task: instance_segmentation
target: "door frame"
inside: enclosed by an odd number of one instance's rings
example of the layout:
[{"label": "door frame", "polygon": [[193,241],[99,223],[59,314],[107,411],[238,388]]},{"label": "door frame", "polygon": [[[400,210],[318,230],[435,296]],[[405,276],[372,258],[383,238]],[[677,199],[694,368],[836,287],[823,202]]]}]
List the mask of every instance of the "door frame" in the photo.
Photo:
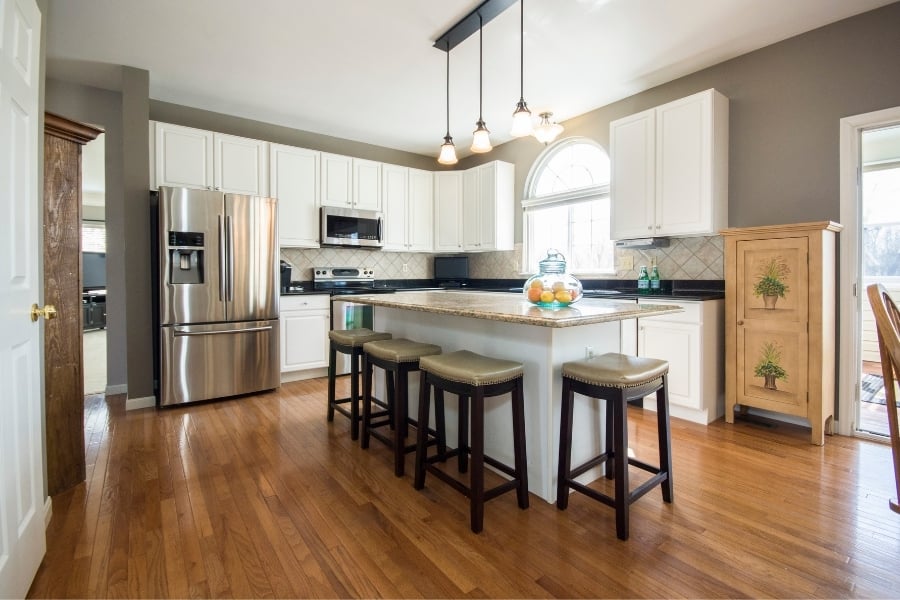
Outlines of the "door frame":
[{"label": "door frame", "polygon": [[861,259],[860,244],[861,208],[860,195],[861,173],[861,135],[864,130],[875,129],[900,123],[900,106],[847,117],[840,119],[840,217],[843,229],[840,241],[840,283],[839,292],[840,314],[840,347],[837,434],[870,437],[856,431],[856,405],[859,400],[859,385],[861,377],[861,304],[865,299],[865,291],[861,289]]}]

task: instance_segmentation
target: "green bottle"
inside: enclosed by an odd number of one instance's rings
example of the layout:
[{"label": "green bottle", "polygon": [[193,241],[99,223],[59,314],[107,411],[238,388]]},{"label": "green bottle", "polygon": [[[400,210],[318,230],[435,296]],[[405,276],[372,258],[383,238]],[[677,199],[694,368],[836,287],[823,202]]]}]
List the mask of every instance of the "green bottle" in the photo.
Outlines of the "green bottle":
[{"label": "green bottle", "polygon": [[647,270],[647,266],[641,266],[637,282],[638,292],[640,294],[649,294],[650,290],[650,279]]},{"label": "green bottle", "polygon": [[653,264],[649,277],[649,285],[650,293],[660,293],[661,287],[659,272],[657,266]]}]

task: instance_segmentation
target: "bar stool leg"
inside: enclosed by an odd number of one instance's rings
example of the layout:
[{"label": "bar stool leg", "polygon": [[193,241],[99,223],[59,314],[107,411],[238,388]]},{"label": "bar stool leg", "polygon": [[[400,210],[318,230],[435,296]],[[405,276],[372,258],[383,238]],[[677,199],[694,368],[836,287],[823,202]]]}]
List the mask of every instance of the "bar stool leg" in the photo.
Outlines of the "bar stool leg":
[{"label": "bar stool leg", "polygon": [[427,381],[427,373],[421,370],[420,379],[419,404],[418,411],[418,421],[420,425],[417,430],[417,442],[415,464],[414,489],[419,490],[424,488],[426,471],[427,449],[427,426],[429,415],[430,389],[430,385]]},{"label": "bar stool leg", "polygon": [[[437,447],[439,455],[445,455],[447,451],[446,439],[445,418],[443,390],[437,389],[435,395],[435,421],[437,436]],[[419,426],[427,428],[428,424],[426,423]],[[419,421],[420,425],[423,422]]]},{"label": "bar stool leg", "polygon": [[604,463],[604,470],[606,479],[610,480],[614,479],[616,470],[615,460],[609,460],[615,456],[615,448],[614,444],[615,436],[615,416],[614,401],[607,399],[603,400],[605,405],[606,415],[606,435],[605,446],[606,459]]},{"label": "bar stool leg", "polygon": [[483,528],[484,508],[484,395],[483,388],[477,386],[471,398],[472,405],[471,410],[471,455],[472,469],[470,477],[471,496],[470,502],[471,530],[475,533],[481,532]]},{"label": "bar stool leg", "polygon": [[573,419],[573,409],[574,393],[571,387],[571,380],[564,377],[562,386],[561,425],[559,445],[559,458],[556,505],[559,510],[565,510],[568,504],[569,488],[568,479],[571,466],[571,450]]},{"label": "bar stool leg", "polygon": [[606,400],[614,404],[614,435],[615,439],[614,462],[616,472],[615,481],[615,505],[617,538],[627,540],[629,536],[629,506],[628,447],[628,431],[626,414],[627,406],[623,390],[620,397],[615,400]]},{"label": "bar stool leg", "polygon": [[386,377],[392,381],[396,377],[396,384],[389,386],[395,389],[389,391],[389,405],[393,399],[390,409],[394,426],[393,430],[394,454],[394,470],[397,477],[403,476],[405,469],[405,442],[408,431],[407,424],[408,378],[407,372],[402,364],[398,364],[396,370],[392,373],[386,373]]},{"label": "bar stool leg", "polygon": [[351,363],[351,391],[350,402],[351,440],[357,441],[359,435],[359,424],[360,420],[359,409],[359,386],[360,362],[362,353],[360,349],[354,348],[350,355]]},{"label": "bar stool leg", "polygon": [[529,507],[527,461],[525,439],[524,403],[523,382],[521,378],[512,393],[512,415],[514,434],[514,456],[516,476],[518,480],[517,493],[518,508],[524,509]]},{"label": "bar stool leg", "polygon": [[329,349],[328,382],[328,393],[327,422],[333,422],[334,418],[335,389],[336,369],[336,349],[333,342],[329,342]]},{"label": "bar stool leg", "polygon": [[458,468],[460,473],[465,473],[468,469],[470,447],[469,442],[469,397],[460,395],[459,400],[458,427]]},{"label": "bar stool leg", "polygon": [[370,434],[368,425],[371,419],[371,414],[373,375],[373,365],[368,361],[368,357],[364,353],[363,358],[363,386],[362,427],[360,444],[362,449],[369,449]]},{"label": "bar stool leg", "polygon": [[667,387],[667,375],[663,375],[663,385],[656,391],[657,407],[657,420],[659,444],[659,460],[660,470],[666,472],[667,476],[661,484],[663,498],[664,502],[671,503],[673,499],[674,489],[672,475],[671,439]]}]

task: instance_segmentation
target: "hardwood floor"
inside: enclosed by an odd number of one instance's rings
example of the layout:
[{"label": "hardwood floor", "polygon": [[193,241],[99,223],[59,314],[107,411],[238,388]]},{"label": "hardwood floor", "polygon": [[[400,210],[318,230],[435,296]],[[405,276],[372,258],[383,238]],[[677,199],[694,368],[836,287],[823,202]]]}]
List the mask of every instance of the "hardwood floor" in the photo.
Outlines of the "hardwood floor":
[{"label": "hardwood floor", "polygon": [[[889,446],[847,437],[827,437],[825,447],[810,446],[808,429],[759,421],[717,422],[707,427],[672,419],[675,501],[667,506],[655,490],[632,506],[630,541],[616,540],[613,509],[576,494],[564,513],[532,495],[530,509],[518,510],[514,494],[506,494],[486,504],[484,533],[470,533],[467,499],[432,477],[420,493],[411,487],[412,455],[407,456],[407,476],[394,478],[390,450],[375,441],[367,451],[350,442],[347,419],[325,420],[325,379],[289,383],[272,393],[176,409],[124,412],[122,398],[88,397],[86,411],[87,481],[54,498],[47,553],[30,591],[32,598],[116,597],[895,597],[900,589],[900,517],[887,507],[893,484]],[[638,457],[655,457],[655,414],[630,408],[630,442]]]}]

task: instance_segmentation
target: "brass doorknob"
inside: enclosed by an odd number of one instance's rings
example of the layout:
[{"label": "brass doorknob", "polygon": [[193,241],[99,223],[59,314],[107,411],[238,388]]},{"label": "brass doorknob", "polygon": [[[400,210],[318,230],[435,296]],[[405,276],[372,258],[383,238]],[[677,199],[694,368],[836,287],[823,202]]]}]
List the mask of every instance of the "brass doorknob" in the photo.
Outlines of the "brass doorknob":
[{"label": "brass doorknob", "polygon": [[41,316],[48,320],[51,320],[57,317],[57,310],[52,304],[48,304],[41,308],[36,304],[33,304],[31,308],[31,319],[33,322],[37,321]]}]

